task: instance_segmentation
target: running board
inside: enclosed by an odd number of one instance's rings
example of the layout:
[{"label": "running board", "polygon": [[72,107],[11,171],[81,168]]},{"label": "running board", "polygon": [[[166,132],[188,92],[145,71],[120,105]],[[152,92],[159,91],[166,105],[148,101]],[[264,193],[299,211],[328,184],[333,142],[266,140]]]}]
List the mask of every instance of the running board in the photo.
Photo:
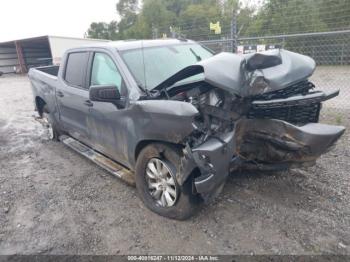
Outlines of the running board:
[{"label": "running board", "polygon": [[135,180],[134,175],[131,171],[120,165],[114,161],[97,152],[89,147],[83,144],[71,137],[65,135],[59,136],[59,140],[72,149],[82,155],[86,157],[92,161],[105,170],[121,179],[130,185],[135,185]]}]

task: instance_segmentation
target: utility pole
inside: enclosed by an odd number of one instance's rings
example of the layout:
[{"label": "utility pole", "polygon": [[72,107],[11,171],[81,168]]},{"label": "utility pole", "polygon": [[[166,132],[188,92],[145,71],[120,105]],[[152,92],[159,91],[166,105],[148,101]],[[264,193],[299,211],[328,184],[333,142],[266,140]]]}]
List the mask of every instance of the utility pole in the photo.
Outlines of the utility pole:
[{"label": "utility pole", "polygon": [[230,34],[231,40],[231,50],[234,54],[236,52],[237,44],[237,8],[234,8],[232,16],[231,25],[231,36]]},{"label": "utility pole", "polygon": [[153,39],[157,39],[158,37],[158,29],[152,22],[152,37]]},{"label": "utility pole", "polygon": [[152,35],[152,39],[155,39],[155,28],[153,22],[152,24],[152,29],[151,27]]}]

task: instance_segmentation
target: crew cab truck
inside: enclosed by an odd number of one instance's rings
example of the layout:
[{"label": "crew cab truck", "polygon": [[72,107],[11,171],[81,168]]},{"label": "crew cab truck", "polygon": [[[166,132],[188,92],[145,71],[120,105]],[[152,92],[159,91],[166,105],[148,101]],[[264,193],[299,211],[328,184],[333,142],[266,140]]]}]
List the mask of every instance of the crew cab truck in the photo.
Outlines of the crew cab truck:
[{"label": "crew cab truck", "polygon": [[329,150],[344,132],[345,127],[317,124],[322,102],[337,95],[339,91],[328,93],[318,90],[308,80],[315,68],[315,63],[311,58],[282,49],[247,55],[238,55],[230,53],[215,54],[206,48],[190,40],[165,39],[167,40],[122,41],[71,49],[65,53],[61,66],[53,66],[30,69],[29,73],[36,109],[50,139],[59,140],[115,175],[136,186],[141,199],[148,208],[163,216],[175,219],[185,219],[192,215],[202,201],[208,201],[219,194],[230,172],[240,169],[271,170],[283,170],[296,166],[312,165],[320,155]]}]

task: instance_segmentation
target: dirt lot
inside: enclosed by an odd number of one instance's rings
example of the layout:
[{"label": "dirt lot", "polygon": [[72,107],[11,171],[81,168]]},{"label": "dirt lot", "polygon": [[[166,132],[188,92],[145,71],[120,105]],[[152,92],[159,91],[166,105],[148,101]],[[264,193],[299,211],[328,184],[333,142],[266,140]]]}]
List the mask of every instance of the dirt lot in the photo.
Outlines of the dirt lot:
[{"label": "dirt lot", "polygon": [[[221,196],[213,204],[206,206],[192,219],[182,222],[168,220],[150,212],[142,204],[135,189],[125,184],[61,144],[49,141],[44,138],[41,126],[32,119],[33,107],[30,86],[26,77],[7,77],[0,78],[0,254],[186,254],[316,254],[325,253],[350,254],[350,136],[346,134],[334,150],[321,158],[316,166],[308,169],[272,174],[251,173],[235,174],[230,177]],[[330,111],[327,120],[350,123],[349,114],[340,119]]]}]

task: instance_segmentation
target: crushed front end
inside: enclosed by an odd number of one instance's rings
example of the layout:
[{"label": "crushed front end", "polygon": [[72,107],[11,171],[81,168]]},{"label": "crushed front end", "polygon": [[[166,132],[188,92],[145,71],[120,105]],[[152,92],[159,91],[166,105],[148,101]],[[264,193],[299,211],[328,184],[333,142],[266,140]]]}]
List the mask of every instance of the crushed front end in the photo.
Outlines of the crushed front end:
[{"label": "crushed front end", "polygon": [[[315,63],[311,58],[284,50],[275,51],[245,56],[223,53],[203,61],[189,68],[184,69],[165,82],[160,90],[164,90],[167,97],[171,99],[191,103],[199,112],[193,123],[193,132],[185,140],[184,156],[182,162],[183,174],[188,174],[190,170],[199,169],[198,175],[194,179],[195,190],[203,196],[209,198],[217,193],[225,182],[230,170],[245,169],[281,170],[296,166],[313,165],[318,157],[330,149],[345,131],[345,127],[327,125],[318,123],[322,102],[337,96],[339,91],[328,93],[317,90],[308,79],[312,74],[315,68]],[[179,85],[173,84],[196,74],[203,74],[203,80]],[[187,177],[179,177],[178,180],[181,184]],[[164,85],[172,87],[164,89]]]}]

